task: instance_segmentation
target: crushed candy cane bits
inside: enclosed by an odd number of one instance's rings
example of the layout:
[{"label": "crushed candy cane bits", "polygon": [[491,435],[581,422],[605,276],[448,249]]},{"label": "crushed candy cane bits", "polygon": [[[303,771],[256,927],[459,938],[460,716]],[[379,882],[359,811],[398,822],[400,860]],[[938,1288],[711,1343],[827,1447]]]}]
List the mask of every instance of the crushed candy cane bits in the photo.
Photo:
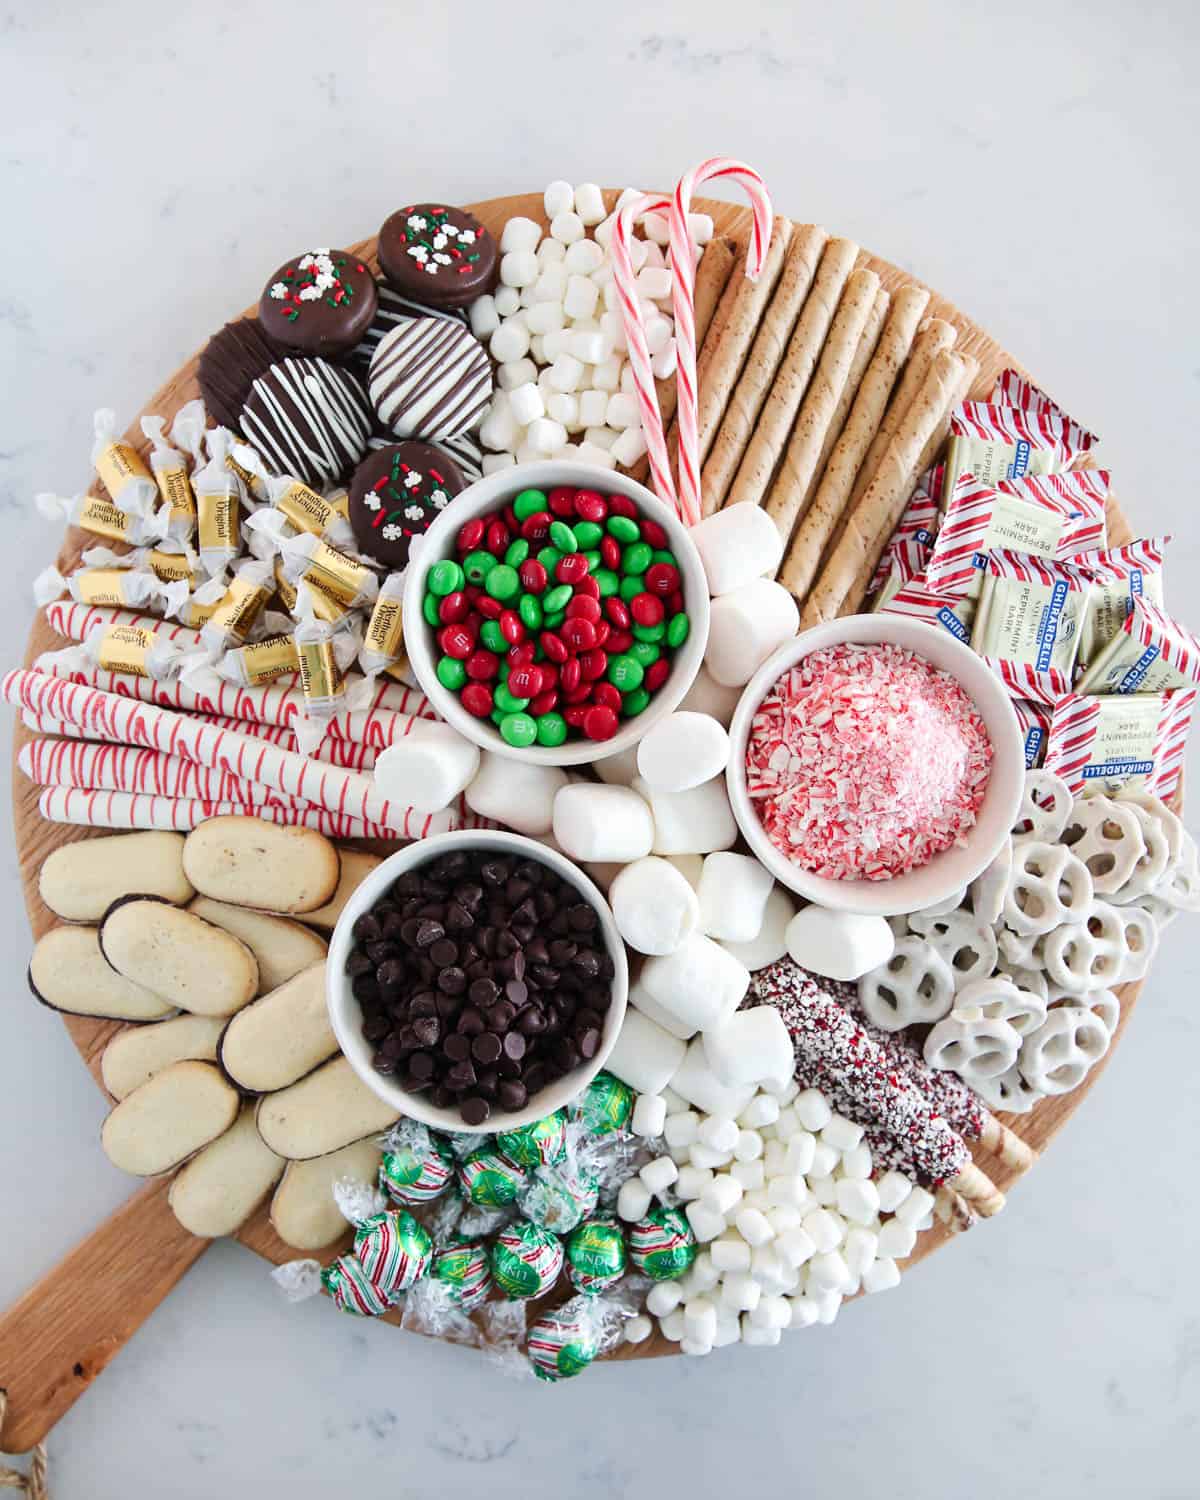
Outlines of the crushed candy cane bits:
[{"label": "crushed candy cane bits", "polygon": [[989,779],[992,748],[983,720],[956,679],[909,651],[892,645],[840,645],[813,652],[781,676],[767,694],[754,717],[747,752],[747,789],[769,839],[788,858],[821,878],[885,880],[927,863],[936,854],[962,840],[975,821]]}]

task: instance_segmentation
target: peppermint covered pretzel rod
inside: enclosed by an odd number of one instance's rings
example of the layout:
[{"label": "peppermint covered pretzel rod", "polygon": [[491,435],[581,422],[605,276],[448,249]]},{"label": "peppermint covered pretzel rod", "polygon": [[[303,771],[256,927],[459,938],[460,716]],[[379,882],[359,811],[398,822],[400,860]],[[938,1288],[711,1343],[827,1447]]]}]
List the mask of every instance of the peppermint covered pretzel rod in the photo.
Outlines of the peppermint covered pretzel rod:
[{"label": "peppermint covered pretzel rod", "polygon": [[4,676],[0,694],[6,701],[82,727],[97,726],[106,737],[180,755],[202,766],[219,765],[236,776],[306,800],[339,817],[352,817],[394,829],[405,837],[423,836],[411,831],[412,814],[379,793],[372,779],[362,774],[306,760],[300,754],[267,744],[233,730],[217,728],[184,715],[37,672],[17,670]]},{"label": "peppermint covered pretzel rod", "polygon": [[92,628],[111,625],[132,626],[149,630],[175,644],[188,649],[198,649],[203,645],[200,631],[186,625],[157,616],[106,605],[88,605],[65,598],[46,604],[44,613],[52,630],[70,640],[83,642]]},{"label": "peppermint covered pretzel rod", "polygon": [[[46,821],[120,829],[146,829],[188,832],[212,817],[248,815],[244,804],[149,796],[125,792],[53,787],[44,789],[39,800],[39,813]],[[434,814],[413,814],[410,828],[402,831],[314,807],[288,807],[275,802],[254,806],[253,816],[273,823],[311,828],[337,839],[367,839],[387,841],[422,838],[457,829],[490,826],[470,813],[450,809]]]},{"label": "peppermint covered pretzel rod", "polygon": [[787,1024],[801,1069],[821,1071],[892,1136],[909,1144],[922,1181],[956,1190],[984,1217],[997,1213],[1004,1206],[1004,1196],[972,1161],[965,1142],[905,1075],[896,1070],[882,1049],[868,1037],[855,1017],[821,988],[811,976],[788,958],[755,973],[750,990],[759,1003],[773,1004]]}]

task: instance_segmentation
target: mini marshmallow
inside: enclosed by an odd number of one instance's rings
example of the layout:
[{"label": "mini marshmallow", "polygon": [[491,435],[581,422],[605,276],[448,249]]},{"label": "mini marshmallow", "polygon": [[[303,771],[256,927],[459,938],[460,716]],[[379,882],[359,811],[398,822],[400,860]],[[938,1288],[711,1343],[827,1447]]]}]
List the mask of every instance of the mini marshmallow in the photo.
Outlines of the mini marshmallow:
[{"label": "mini marshmallow", "polygon": [[708,1115],[700,1124],[697,1131],[697,1138],[700,1143],[718,1152],[732,1152],[737,1143],[740,1133],[737,1122],[731,1118],[717,1115]]},{"label": "mini marshmallow", "polygon": [[651,365],[651,371],[657,380],[665,380],[670,378],[675,374],[678,363],[678,348],[676,339],[672,337],[652,356]]},{"label": "mini marshmallow", "polygon": [[[607,392],[600,390],[585,390],[579,394],[579,420],[586,427],[603,425],[605,422],[609,397]],[[598,764],[598,768],[605,763],[602,759]],[[636,752],[627,752],[634,756]]]},{"label": "mini marshmallow", "polygon": [[536,254],[540,264],[544,267],[550,264],[564,261],[567,247],[560,242],[547,235],[540,242],[536,250]]},{"label": "mini marshmallow", "polygon": [[895,1260],[904,1258],[911,1254],[917,1242],[917,1230],[910,1224],[905,1222],[898,1217],[894,1216],[884,1222],[878,1233],[878,1255],[882,1258]]},{"label": "mini marshmallow", "polygon": [[869,1179],[842,1178],[836,1185],[836,1202],[838,1210],[845,1218],[858,1225],[869,1225],[879,1214],[879,1195],[874,1183]]},{"label": "mini marshmallow", "polygon": [[609,396],[605,420],[608,426],[617,429],[623,429],[637,425],[641,421],[636,397],[618,391]]},{"label": "mini marshmallow", "polygon": [[884,1173],[877,1182],[881,1213],[895,1213],[913,1190],[914,1185],[904,1174],[892,1168]]},{"label": "mini marshmallow", "polygon": [[536,419],[544,415],[546,408],[542,393],[538,386],[531,381],[512,390],[509,396],[509,407],[513,420],[520,426],[527,426]]},{"label": "mini marshmallow", "polygon": [[816,1242],[806,1228],[802,1225],[788,1229],[780,1234],[774,1246],[784,1263],[793,1268],[798,1268],[808,1262],[817,1251]]},{"label": "mini marshmallow", "polygon": [[579,445],[576,454],[572,455],[580,462],[606,469],[615,469],[616,461],[612,453],[592,443],[584,442]]},{"label": "mini marshmallow", "polygon": [[711,594],[718,597],[728,594],[765,575],[774,578],[783,556],[783,540],[773,518],[760,505],[734,504],[717,511],[691,528],[689,534],[699,551]]},{"label": "mini marshmallow", "polygon": [[631,862],[650,854],[654,839],[654,820],[649,806],[635,791],[619,786],[580,782],[563,787],[554,799],[552,828],[559,845],[569,857],[577,860]]},{"label": "mini marshmallow", "polygon": [[712,1290],[719,1285],[721,1278],[720,1272],[713,1264],[710,1253],[706,1250],[701,1250],[697,1255],[688,1276],[690,1288],[702,1293]]},{"label": "mini marshmallow", "polygon": [[781,1207],[799,1210],[811,1205],[811,1197],[805,1179],[798,1175],[780,1175],[772,1177],[766,1190],[769,1204],[772,1208]]},{"label": "mini marshmallow", "polygon": [[642,968],[639,985],[655,1002],[697,1030],[715,1026],[734,1012],[749,988],[750,978],[748,971],[711,940],[694,934],[672,953],[649,958]]},{"label": "mini marshmallow", "polygon": [[645,1139],[657,1138],[663,1134],[666,1118],[666,1102],[660,1094],[639,1093],[635,1103],[630,1126],[632,1133]]},{"label": "mini marshmallow", "polygon": [[486,294],[475,299],[468,310],[469,324],[472,334],[481,341],[488,339],[499,326],[500,318],[492,295]]},{"label": "mini marshmallow", "polygon": [[770,1329],[781,1330],[788,1327],[791,1321],[791,1310],[784,1297],[776,1295],[763,1297],[755,1309],[747,1315],[752,1326],[759,1329]]},{"label": "mini marshmallow", "polygon": [[643,1314],[637,1314],[626,1319],[623,1325],[624,1341],[631,1344],[639,1344],[643,1342],[652,1334],[654,1327],[651,1318]]},{"label": "mini marshmallow", "polygon": [[569,274],[563,302],[564,311],[569,319],[588,319],[595,310],[600,294],[600,288],[587,276]]},{"label": "mini marshmallow", "polygon": [[766,1217],[771,1206],[767,1191],[762,1188],[748,1190],[744,1193],[742,1203],[745,1208],[755,1209]]},{"label": "mini marshmallow", "polygon": [[673,1280],[655,1282],[647,1294],[645,1304],[648,1310],[658,1317],[665,1317],[681,1305],[682,1295],[677,1282]]},{"label": "mini marshmallow", "polygon": [[757,1129],[774,1124],[778,1119],[781,1111],[779,1103],[769,1095],[758,1094],[740,1114],[737,1122],[746,1129]]},{"label": "mini marshmallow", "polygon": [[684,1307],[684,1321],[689,1338],[697,1343],[704,1344],[711,1347],[717,1326],[717,1308],[715,1303],[703,1294],[688,1300]]},{"label": "mini marshmallow", "polygon": [[852,1279],[844,1257],[835,1249],[825,1252],[819,1252],[808,1261],[807,1283],[810,1290],[814,1288],[820,1292],[839,1291],[848,1286]]},{"label": "mini marshmallow", "polygon": [[641,426],[631,426],[620,433],[610,450],[615,461],[624,468],[631,468],[647,451],[647,442]]},{"label": "mini marshmallow", "polygon": [[835,911],[813,904],[799,911],[788,925],[786,936],[788,951],[796,963],[816,974],[841,981],[851,981],[886,963],[894,951],[895,937],[885,917],[869,914]]},{"label": "mini marshmallow", "polygon": [[663,316],[651,316],[646,318],[645,333],[647,350],[653,357],[663,353],[673,338],[673,323]]},{"label": "mini marshmallow", "polygon": [[593,275],[605,264],[604,248],[593,240],[581,239],[566,248],[563,263],[569,274]]},{"label": "mini marshmallow", "polygon": [[543,196],[543,204],[547,220],[553,220],[557,215],[571,212],[575,205],[575,194],[571,183],[556,179],[545,188]]},{"label": "mini marshmallow", "polygon": [[501,365],[523,358],[529,350],[530,336],[527,329],[510,318],[503,323],[491,337],[488,347],[493,359]]},{"label": "mini marshmallow", "polygon": [[520,385],[537,381],[538,372],[532,361],[525,357],[502,365],[495,376],[500,390],[510,393]]},{"label": "mini marshmallow", "polygon": [[727,1227],[727,1222],[722,1215],[714,1213],[699,1200],[694,1200],[686,1204],[685,1214],[698,1242],[705,1244],[719,1237]]},{"label": "mini marshmallow", "polygon": [[759,929],[755,936],[745,942],[737,942],[721,939],[722,945],[737,958],[752,973],[775,962],[787,952],[786,933],[788,925],[795,913],[794,900],[782,886],[774,885],[767,897]]},{"label": "mini marshmallow", "polygon": [[555,392],[547,398],[545,404],[547,414],[555,420],[561,423],[570,431],[578,426],[579,401],[573,394]]},{"label": "mini marshmallow", "polygon": [[732,1156],[731,1152],[714,1149],[698,1141],[690,1149],[690,1160],[698,1165],[714,1169],[723,1168],[731,1162]]},{"label": "mini marshmallow", "polygon": [[569,784],[566,773],[558,767],[528,764],[491,752],[483,752],[476,775],[466,788],[465,799],[468,807],[481,816],[503,823],[518,833],[533,837],[548,834],[552,826],[554,802],[558,793]]},{"label": "mini marshmallow", "polygon": [[752,1130],[740,1130],[733,1154],[739,1162],[754,1161],[763,1156],[765,1144],[759,1132]]},{"label": "mini marshmallow", "polygon": [[699,918],[699,902],[696,894],[683,875],[665,860],[651,856],[626,865],[612,883],[609,896],[614,918],[623,938],[637,951],[652,955],[667,955],[679,948],[695,929]]},{"label": "mini marshmallow", "polygon": [[743,1207],[734,1215],[734,1223],[740,1235],[752,1248],[766,1244],[774,1238],[774,1231],[763,1213],[755,1208]]},{"label": "mini marshmallow", "polygon": [[793,1044],[781,1014],[771,1006],[759,1006],[748,1010],[738,1010],[724,1021],[704,1029],[703,1043],[706,1060],[719,1080],[730,1087],[757,1083],[763,1077],[779,1076],[794,1066]]},{"label": "mini marshmallow", "polygon": [[914,1186],[902,1202],[894,1211],[897,1218],[906,1223],[916,1225],[933,1210],[935,1202],[934,1195],[921,1186]]},{"label": "mini marshmallow", "polygon": [[574,198],[575,210],[584,225],[591,226],[600,223],[604,218],[606,212],[602,192],[597,184],[589,182],[577,185],[574,190]]},{"label": "mini marshmallow", "polygon": [[760,1286],[749,1272],[734,1271],[728,1274],[724,1279],[721,1291],[721,1301],[724,1306],[733,1310],[749,1312],[757,1306],[762,1294]]},{"label": "mini marshmallow", "polygon": [[639,295],[655,301],[664,300],[672,296],[672,276],[669,269],[655,267],[648,264],[637,274],[636,284]]},{"label": "mini marshmallow", "polygon": [[510,287],[500,286],[494,294],[494,300],[497,313],[504,319],[510,319],[516,314],[520,306],[520,298],[518,290]]},{"label": "mini marshmallow", "polygon": [[[623,361],[618,355],[614,355],[594,366],[592,376],[592,388],[601,392],[610,393],[619,390]],[[607,412],[607,399],[605,405],[605,416]]]},{"label": "mini marshmallow", "polygon": [[561,306],[565,294],[568,278],[568,274],[563,263],[554,261],[542,261],[542,268],[534,288],[534,303],[549,303]]},{"label": "mini marshmallow", "polygon": [[[777,647],[796,635],[799,622],[798,606],[790,593],[777,583],[759,577],[714,600],[710,614],[710,629],[705,659],[709,672],[716,681],[726,686],[743,687]],[[732,510],[758,510],[750,505],[735,505]]]},{"label": "mini marshmallow", "polygon": [[700,1200],[704,1207],[727,1218],[741,1201],[743,1194],[742,1185],[734,1178],[727,1174],[715,1175],[713,1181],[705,1190]]},{"label": "mini marshmallow", "polygon": [[578,213],[568,210],[554,215],[550,222],[550,234],[556,240],[567,246],[584,237],[585,231],[584,223]]},{"label": "mini marshmallow", "polygon": [[378,754],[373,778],[381,795],[422,812],[437,812],[445,808],[468,786],[479,770],[481,756],[477,746],[446,724],[422,720],[411,732]]},{"label": "mini marshmallow", "polygon": [[861,1279],[862,1288],[866,1293],[871,1294],[893,1288],[900,1283],[900,1271],[894,1259],[882,1257],[873,1262],[863,1273]]},{"label": "mini marshmallow", "polygon": [[735,1161],[730,1168],[730,1175],[734,1177],[742,1184],[744,1191],[748,1192],[763,1188],[765,1178],[765,1166],[763,1161],[759,1159]]},{"label": "mini marshmallow", "polygon": [[644,1186],[655,1196],[661,1196],[677,1179],[679,1170],[674,1161],[668,1156],[658,1156],[641,1168],[639,1175]]},{"label": "mini marshmallow", "polygon": [[848,1179],[863,1180],[870,1178],[874,1166],[869,1146],[862,1142],[859,1145],[843,1153],[840,1170],[843,1177]]},{"label": "mini marshmallow", "polygon": [[704,1357],[712,1353],[715,1345],[711,1343],[699,1342],[688,1337],[684,1337],[679,1340],[679,1348],[681,1353],[690,1357]]},{"label": "mini marshmallow", "polygon": [[676,1197],[682,1202],[702,1200],[714,1181],[714,1172],[709,1168],[689,1164],[680,1167],[675,1186]]},{"label": "mini marshmallow", "polygon": [[831,1174],[820,1175],[815,1173],[808,1176],[809,1190],[812,1197],[821,1207],[831,1210],[835,1208],[837,1200],[837,1183]]},{"label": "mini marshmallow", "polygon": [[527,440],[531,448],[542,455],[550,455],[560,452],[566,444],[567,436],[565,428],[560,424],[546,417],[540,417],[531,422],[527,430]]},{"label": "mini marshmallow", "polygon": [[807,1175],[813,1167],[817,1145],[817,1137],[802,1129],[789,1138],[787,1144],[787,1167],[790,1172],[799,1175]]},{"label": "mini marshmallow", "polygon": [[639,777],[633,786],[649,803],[654,822],[653,851],[657,854],[706,854],[730,848],[736,840],[738,832],[723,777],[719,776],[678,793],[656,790]]},{"label": "mini marshmallow", "polygon": [[748,1347],[776,1347],[782,1342],[782,1332],[779,1328],[773,1327],[767,1328],[757,1327],[744,1318],[742,1324],[740,1335],[740,1341]]},{"label": "mini marshmallow", "polygon": [[823,1254],[833,1250],[840,1244],[842,1237],[839,1221],[825,1208],[817,1208],[805,1217],[802,1228],[812,1242],[816,1251]]},{"label": "mini marshmallow", "polygon": [[797,1095],[792,1107],[803,1127],[807,1130],[814,1133],[824,1128],[832,1117],[832,1110],[821,1091],[811,1087]]},{"label": "mini marshmallow", "polygon": [[[573,392],[578,389],[583,375],[584,364],[572,355],[562,352],[554,359],[549,372],[548,383],[554,390],[565,393]],[[554,336],[546,335],[547,339]]]},{"label": "mini marshmallow", "polygon": [[606,1063],[608,1070],[637,1091],[652,1094],[660,1092],[675,1076],[685,1057],[685,1044],[671,1035],[637,1010],[627,1009],[613,1049]]},{"label": "mini marshmallow", "polygon": [[680,793],[697,787],[716,778],[724,771],[729,759],[729,738],[724,726],[711,715],[681,710],[665,716],[650,729],[637,747],[637,766],[641,777],[654,792]]},{"label": "mini marshmallow", "polygon": [[764,1171],[767,1178],[771,1179],[781,1176],[786,1170],[786,1146],[781,1142],[773,1138],[766,1138],[766,1132],[761,1132],[765,1140],[765,1148],[763,1154]]},{"label": "mini marshmallow", "polygon": [[794,1136],[803,1130],[794,1109],[790,1105],[781,1103],[778,1116],[774,1124],[775,1134],[778,1139],[786,1143]]},{"label": "mini marshmallow", "polygon": [[660,1330],[667,1339],[673,1342],[680,1343],[684,1335],[685,1331],[682,1309],[678,1307],[660,1319]]},{"label": "mini marshmallow", "polygon": [[857,1147],[862,1140],[864,1132],[863,1127],[835,1113],[821,1131],[821,1141],[839,1153],[844,1153]]},{"label": "mini marshmallow", "polygon": [[532,253],[536,250],[542,237],[542,229],[538,223],[526,217],[515,216],[507,221],[501,234],[499,248],[503,256],[509,253],[526,252]]},{"label": "mini marshmallow", "polygon": [[695,1111],[687,1109],[680,1112],[675,1112],[670,1114],[664,1127],[664,1137],[670,1146],[690,1146],[698,1139],[699,1116]]},{"label": "mini marshmallow", "polygon": [[622,1184],[617,1197],[617,1213],[620,1218],[628,1222],[635,1222],[642,1219],[649,1210],[652,1199],[649,1191],[638,1177],[632,1177]]},{"label": "mini marshmallow", "polygon": [[813,1326],[818,1320],[818,1312],[817,1305],[814,1300],[805,1295],[787,1297],[791,1313],[790,1329],[801,1329]]},{"label": "mini marshmallow", "polygon": [[751,1248],[741,1237],[722,1237],[712,1242],[709,1253],[714,1267],[723,1272],[749,1271],[751,1263]]},{"label": "mini marshmallow", "polygon": [[555,302],[547,300],[534,302],[527,310],[525,316],[525,325],[533,336],[543,336],[562,331],[565,323],[565,317],[561,305]]},{"label": "mini marshmallow", "polygon": [[501,283],[505,286],[519,288],[531,285],[537,280],[540,273],[539,264],[532,250],[514,250],[502,255],[499,274]]},{"label": "mini marshmallow", "polygon": [[584,331],[572,331],[568,342],[567,351],[585,365],[594,365],[607,355],[607,351],[603,335],[599,332],[588,330]]},{"label": "mini marshmallow", "polygon": [[850,1229],[841,1250],[852,1277],[860,1279],[864,1273],[877,1257],[878,1239],[876,1233],[868,1228],[860,1226]]},{"label": "mini marshmallow", "polygon": [[[753,856],[716,851],[706,858],[698,892],[701,925],[707,935],[716,939],[742,943],[753,939],[761,929],[767,901],[774,884],[771,873]],[[784,1063],[784,1077],[791,1069],[791,1063]]]},{"label": "mini marshmallow", "polygon": [[821,1140],[817,1140],[813,1149],[813,1159],[808,1175],[811,1180],[823,1179],[831,1175],[839,1161],[839,1152],[827,1143]]},{"label": "mini marshmallow", "polygon": [[[688,1045],[682,1061],[669,1081],[672,1088],[703,1112],[736,1116],[746,1105],[753,1094],[753,1087],[733,1088],[721,1084],[708,1066],[705,1059],[701,1040],[697,1038]],[[692,1150],[708,1150],[698,1145]]]}]

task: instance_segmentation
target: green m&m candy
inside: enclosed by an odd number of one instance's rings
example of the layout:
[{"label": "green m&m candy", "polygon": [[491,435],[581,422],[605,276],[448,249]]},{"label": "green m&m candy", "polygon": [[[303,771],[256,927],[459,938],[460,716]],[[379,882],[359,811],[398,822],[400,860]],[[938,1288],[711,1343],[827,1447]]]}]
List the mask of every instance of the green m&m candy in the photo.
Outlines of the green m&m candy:
[{"label": "green m&m candy", "polygon": [[514,598],[520,593],[520,580],[516,569],[504,563],[499,563],[488,572],[484,582],[484,587],[487,594],[499,601],[504,602]]},{"label": "green m&m candy", "polygon": [[575,531],[563,521],[557,520],[551,523],[548,534],[550,543],[561,552],[565,554],[574,553],[579,550],[579,545]]},{"label": "green m&m candy", "polygon": [[320,1274],[321,1288],[340,1311],[359,1316],[374,1317],[388,1311],[392,1303],[371,1278],[355,1254],[344,1254],[322,1269]]},{"label": "green m&m candy", "polygon": [[673,616],[667,625],[666,638],[669,647],[676,649],[686,641],[690,632],[690,618],[686,613],[680,612]]},{"label": "green m&m candy", "polygon": [[422,602],[422,614],[426,623],[435,629],[441,628],[442,623],[439,611],[439,598],[431,592],[427,592]]},{"label": "green m&m candy", "polygon": [[464,581],[464,571],[453,559],[443,559],[434,564],[430,569],[427,576],[427,585],[430,591],[436,595],[443,597],[461,589]]},{"label": "green m&m candy", "polygon": [[609,1288],[621,1279],[627,1268],[627,1254],[624,1235],[616,1219],[606,1214],[584,1220],[569,1235],[566,1250],[567,1275],[577,1290],[586,1295],[595,1295]]},{"label": "green m&m candy", "polygon": [[525,1180],[525,1174],[522,1169],[494,1150],[484,1149],[473,1154],[461,1162],[459,1168],[459,1182],[465,1197],[474,1205],[484,1207],[504,1207],[514,1202]]},{"label": "green m&m candy", "polygon": [[652,550],[648,544],[639,541],[626,548],[621,559],[621,572],[628,576],[641,576],[651,564],[653,555]]},{"label": "green m&m candy", "polygon": [[548,501],[545,493],[535,488],[531,488],[522,491],[516,496],[513,502],[513,512],[519,520],[526,520],[529,516],[547,511]]},{"label": "green m&m candy", "polygon": [[573,590],[570,584],[562,584],[551,588],[544,594],[541,602],[545,614],[551,614],[561,610],[565,610],[573,595]]},{"label": "green m&m candy", "polygon": [[592,571],[600,591],[601,598],[608,598],[617,594],[620,585],[620,581],[616,572],[607,568],[600,568]]},{"label": "green m&m candy", "polygon": [[439,681],[448,691],[456,692],[464,686],[467,680],[467,676],[464,664],[456,659],[448,656],[444,656],[439,659],[435,670]]},{"label": "green m&m candy", "polygon": [[624,717],[635,717],[646,709],[651,701],[649,692],[642,686],[635,690],[624,695],[622,699],[621,712]]},{"label": "green m&m candy", "polygon": [[561,1271],[564,1257],[562,1245],[557,1237],[537,1224],[524,1220],[500,1231],[492,1244],[489,1257],[492,1276],[496,1286],[510,1300],[521,1300],[538,1296],[552,1288]]},{"label": "green m&m candy", "polygon": [[522,1167],[534,1169],[540,1166],[559,1162],[566,1153],[566,1118],[561,1110],[511,1131],[499,1133],[496,1138],[497,1147],[508,1158]]},{"label": "green m&m candy", "polygon": [[506,743],[516,748],[525,748],[533,744],[537,738],[537,723],[531,716],[523,712],[507,713],[499,723],[500,734]]},{"label": "green m&m candy", "polygon": [[467,582],[477,585],[483,583],[488,574],[497,564],[497,559],[489,552],[480,550],[470,553],[463,559],[462,568]]},{"label": "green m&m candy", "polygon": [[454,1172],[453,1156],[420,1122],[406,1121],[404,1144],[384,1153],[379,1174],[380,1187],[395,1201],[412,1204],[430,1201],[438,1197],[450,1186]]},{"label": "green m&m candy", "polygon": [[524,594],[519,601],[518,610],[519,618],[528,630],[539,630],[543,622],[543,609],[538,599],[531,594]]},{"label": "green m&m candy", "polygon": [[631,655],[619,655],[610,659],[607,672],[608,680],[622,693],[631,692],[641,687],[644,675],[644,667]]},{"label": "green m&m candy", "polygon": [[480,628],[480,643],[489,650],[501,655],[507,654],[508,644],[496,620],[485,619]]},{"label": "green m&m candy", "polygon": [[500,683],[493,690],[493,700],[496,708],[507,714],[518,714],[527,707],[529,699],[515,696],[504,683]]},{"label": "green m&m candy", "polygon": [[610,515],[606,521],[607,532],[622,544],[638,543],[641,534],[639,524],[630,517],[619,515]]},{"label": "green m&m candy", "polygon": [[645,592],[645,583],[642,575],[630,577],[625,577],[620,580],[619,587],[620,597],[627,603],[639,594]]},{"label": "green m&m candy", "polygon": [[655,1281],[671,1280],[681,1276],[689,1270],[696,1258],[697,1246],[694,1234],[684,1214],[675,1208],[661,1207],[652,1210],[632,1227],[630,1234],[630,1257],[635,1267]]},{"label": "green m&m candy", "polygon": [[569,1163],[561,1163],[539,1167],[532,1173],[518,1195],[518,1206],[527,1219],[558,1235],[566,1235],[595,1209],[599,1194],[599,1182],[593,1174]]},{"label": "green m&m candy", "polygon": [[539,716],[536,721],[537,731],[537,744],[544,746],[554,748],[563,744],[567,739],[568,727],[562,715],[552,711]]},{"label": "green m&m candy", "polygon": [[371,1280],[391,1302],[427,1273],[432,1256],[432,1240],[425,1227],[406,1210],[388,1210],[363,1221],[355,1235],[353,1251]]},{"label": "green m&m candy", "polygon": [[452,1302],[464,1311],[470,1311],[482,1304],[488,1297],[492,1281],[485,1241],[455,1235],[434,1255],[430,1275],[445,1287]]},{"label": "green m&m candy", "polygon": [[568,1106],[569,1118],[579,1122],[593,1135],[603,1135],[626,1128],[631,1116],[634,1102],[633,1091],[623,1082],[607,1071],[601,1071],[591,1082]]},{"label": "green m&m candy", "polygon": [[537,1378],[550,1382],[573,1377],[588,1367],[597,1357],[599,1345],[589,1317],[570,1303],[548,1312],[534,1322],[527,1334],[527,1352]]},{"label": "green m&m candy", "polygon": [[528,558],[530,551],[530,543],[524,538],[518,537],[511,542],[505,552],[504,561],[508,566],[519,569],[520,565]]},{"label": "green m&m candy", "polygon": [[586,552],[596,548],[603,536],[603,529],[598,524],[588,521],[582,521],[575,524],[572,528],[579,548]]}]

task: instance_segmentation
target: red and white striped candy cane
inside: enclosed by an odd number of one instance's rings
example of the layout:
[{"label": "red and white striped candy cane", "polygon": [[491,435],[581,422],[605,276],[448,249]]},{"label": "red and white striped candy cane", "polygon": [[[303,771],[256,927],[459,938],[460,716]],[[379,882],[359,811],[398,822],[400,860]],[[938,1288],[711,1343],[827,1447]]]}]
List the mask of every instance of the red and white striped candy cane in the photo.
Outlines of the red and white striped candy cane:
[{"label": "red and white striped candy cane", "polygon": [[670,200],[660,195],[640,194],[627,201],[615,214],[610,246],[613,276],[619,299],[628,355],[646,443],[653,488],[664,502],[679,510],[655,383],[629,246],[634,220],[647,213],[670,210]]},{"label": "red and white striped candy cane", "polygon": [[679,477],[677,507],[686,524],[695,525],[701,515],[696,336],[694,312],[695,266],[687,220],[694,191],[707,182],[728,179],[735,181],[746,193],[753,207],[753,221],[745,275],[753,281],[761,274],[772,232],[772,203],[761,176],[747,165],[733,158],[712,157],[685,173],[677,185],[670,209],[669,232],[673,278],[673,303],[677,357],[677,419],[679,435]]}]

